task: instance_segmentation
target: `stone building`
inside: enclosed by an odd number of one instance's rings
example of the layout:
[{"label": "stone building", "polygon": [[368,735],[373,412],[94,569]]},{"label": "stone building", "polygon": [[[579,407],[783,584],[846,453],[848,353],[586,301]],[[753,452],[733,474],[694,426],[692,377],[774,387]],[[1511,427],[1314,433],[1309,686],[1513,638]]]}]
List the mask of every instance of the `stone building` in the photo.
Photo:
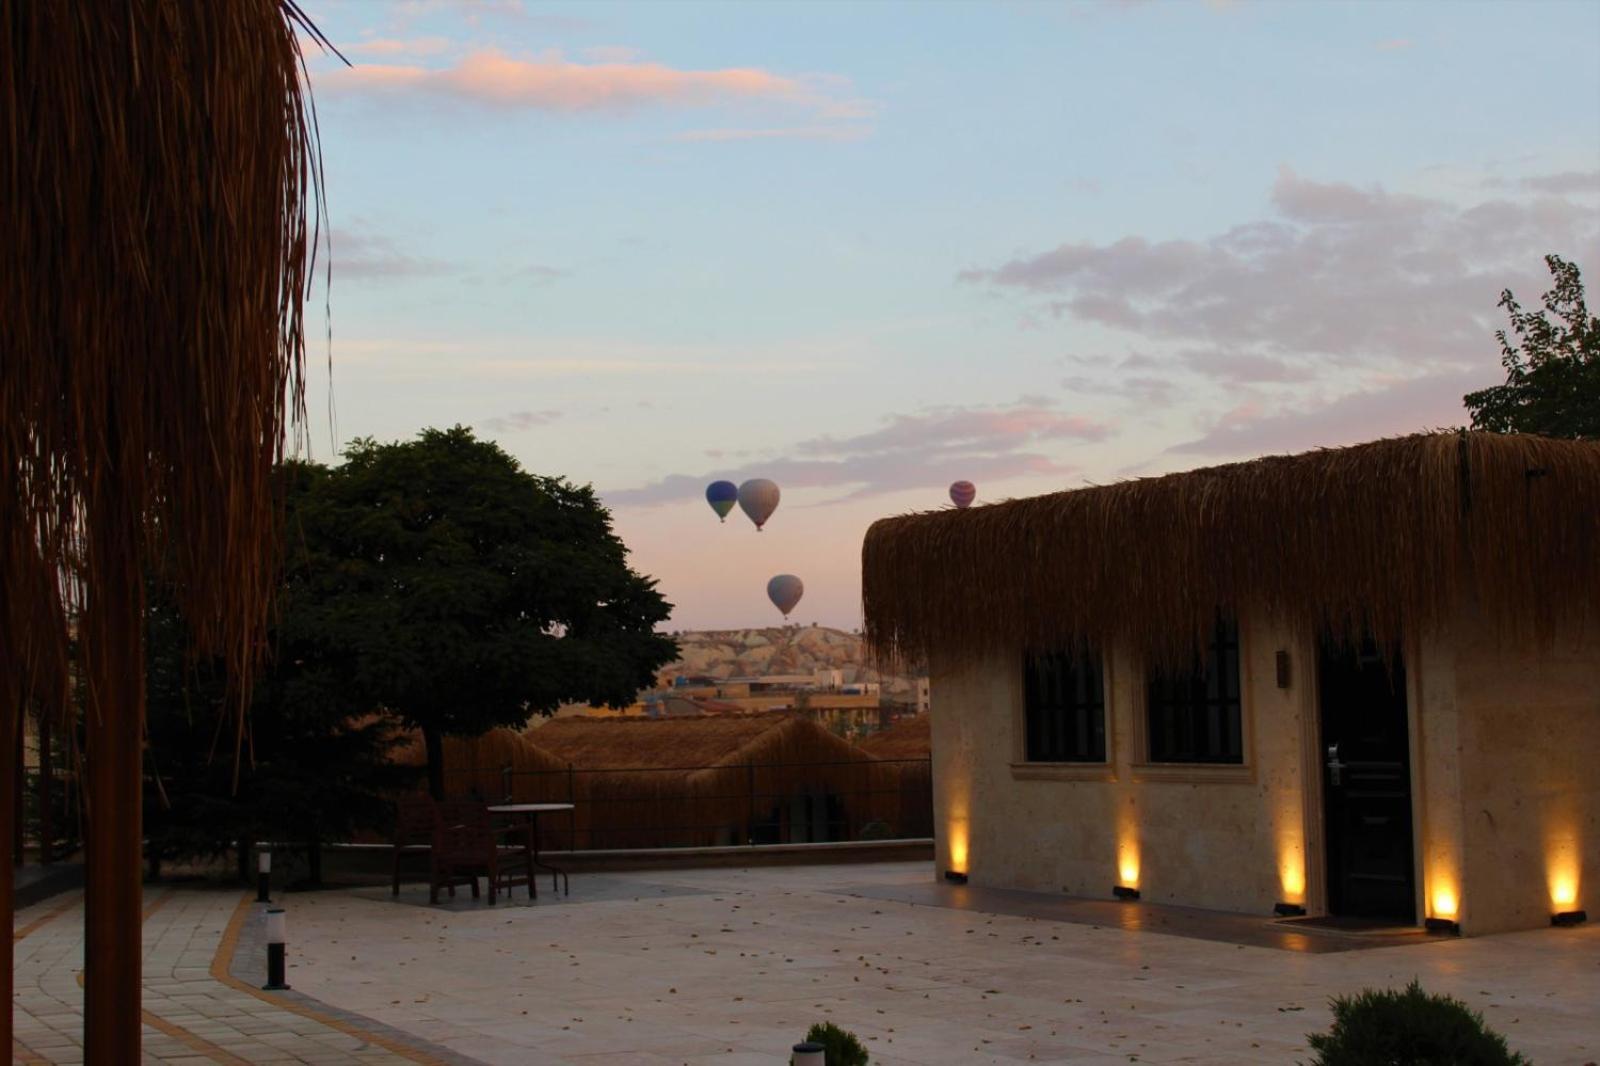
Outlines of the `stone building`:
[{"label": "stone building", "polygon": [[932,678],[932,749],[938,868],[977,884],[1093,897],[1113,894],[1228,911],[1312,915],[1479,933],[1577,921],[1600,876],[1600,443],[1442,432],[1243,463],[1002,503],[885,519],[870,528],[863,550],[866,633],[881,660],[927,658]]}]

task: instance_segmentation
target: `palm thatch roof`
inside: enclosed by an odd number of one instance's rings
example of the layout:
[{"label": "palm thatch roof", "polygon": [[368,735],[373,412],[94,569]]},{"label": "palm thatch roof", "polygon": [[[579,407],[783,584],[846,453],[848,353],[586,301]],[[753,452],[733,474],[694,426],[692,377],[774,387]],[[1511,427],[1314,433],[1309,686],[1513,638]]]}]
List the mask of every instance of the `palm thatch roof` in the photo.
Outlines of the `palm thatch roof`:
[{"label": "palm thatch roof", "polygon": [[[476,796],[485,800],[498,801],[507,798],[508,783],[502,772],[508,767],[513,771],[511,793],[519,777],[526,784],[543,775],[554,777],[564,774],[568,764],[542,749],[527,736],[506,728],[497,728],[475,737],[443,737],[443,748],[446,795],[452,797]],[[390,756],[397,764],[422,767],[427,765],[426,747],[420,731],[411,731]],[[542,794],[537,797],[516,797],[523,802],[542,801],[552,797]],[[426,790],[425,782],[418,787]]]},{"label": "palm thatch roof", "polygon": [[930,717],[927,713],[902,718],[888,728],[866,736],[856,743],[859,748],[875,758],[883,760],[909,760],[929,757],[931,749]]},{"label": "palm thatch roof", "polygon": [[661,718],[567,718],[550,721],[530,734],[543,750],[573,767],[571,790],[577,804],[576,825],[579,846],[611,848],[744,843],[751,840],[812,840],[818,828],[796,813],[796,800],[832,798],[836,818],[828,832],[849,840],[866,824],[892,816],[898,802],[893,767],[880,766],[864,752],[812,722],[792,714],[772,713],[737,717]]},{"label": "palm thatch roof", "polygon": [[891,663],[935,652],[948,657],[1089,643],[1121,645],[1156,662],[1188,661],[1218,612],[1262,614],[1298,628],[1352,636],[1364,630],[1390,645],[1470,605],[1512,638],[1546,637],[1561,626],[1595,624],[1600,604],[1600,443],[1474,432],[1429,433],[1062,492],[969,509],[911,514],[879,520],[868,530],[863,549],[864,634],[878,659]]},{"label": "palm thatch roof", "polygon": [[[706,768],[760,762],[792,762],[800,756],[822,754],[845,761],[859,761],[863,756],[854,746],[797,715],[774,713],[743,716],[715,716],[671,718],[568,718],[550,721],[531,735],[542,749],[585,770],[620,769]],[[803,761],[820,761],[811,756]]]}]

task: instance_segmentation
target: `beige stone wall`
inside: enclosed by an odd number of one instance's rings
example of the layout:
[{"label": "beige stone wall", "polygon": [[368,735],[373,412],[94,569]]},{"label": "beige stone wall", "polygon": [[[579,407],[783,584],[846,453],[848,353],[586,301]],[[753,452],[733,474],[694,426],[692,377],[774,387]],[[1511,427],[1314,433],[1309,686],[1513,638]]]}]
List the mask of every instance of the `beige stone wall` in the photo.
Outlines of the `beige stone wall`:
[{"label": "beige stone wall", "polygon": [[[1303,902],[1316,914],[1324,904],[1314,656],[1310,643],[1255,620],[1242,627],[1246,767],[1213,769],[1142,766],[1142,673],[1137,664],[1113,652],[1108,665],[1108,766],[1053,768],[1021,763],[1021,656],[963,665],[934,662],[931,721],[939,869],[965,869],[974,884],[1105,898],[1116,881],[1135,882],[1147,900],[1266,914],[1277,900]],[[1508,647],[1482,622],[1461,620],[1449,629],[1421,635],[1408,651],[1418,915],[1458,919],[1468,935],[1545,926],[1554,910],[1595,909],[1600,876],[1600,632],[1565,637],[1545,646]],[[1291,652],[1291,686],[1277,688],[1273,658],[1280,648]]]},{"label": "beige stone wall", "polygon": [[[1050,769],[1021,763],[1022,667],[1020,655],[966,665],[933,663],[932,726],[939,870],[965,867],[974,884],[1106,898],[1118,880],[1135,880],[1146,900],[1268,914],[1279,899],[1304,899],[1306,840],[1302,791],[1306,748],[1302,731],[1313,674],[1308,650],[1285,633],[1247,619],[1241,633],[1246,766],[1189,769],[1140,765],[1134,755],[1142,751],[1143,672],[1123,655],[1112,653],[1107,676],[1109,710],[1108,767]],[[1276,687],[1274,654],[1282,647],[1292,655],[1293,683],[1287,690]]]},{"label": "beige stone wall", "polygon": [[1546,645],[1507,649],[1487,625],[1462,626],[1454,659],[1461,748],[1461,819],[1465,860],[1461,899],[1463,929],[1473,934],[1546,925],[1552,911],[1584,908],[1595,913],[1600,877],[1600,633],[1570,634]]}]

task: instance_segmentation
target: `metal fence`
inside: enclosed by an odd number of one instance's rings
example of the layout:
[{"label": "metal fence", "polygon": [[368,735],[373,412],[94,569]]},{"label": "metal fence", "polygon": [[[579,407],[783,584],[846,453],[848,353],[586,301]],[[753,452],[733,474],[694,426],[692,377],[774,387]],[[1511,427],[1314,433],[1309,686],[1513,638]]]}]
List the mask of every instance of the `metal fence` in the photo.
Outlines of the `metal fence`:
[{"label": "metal fence", "polygon": [[517,770],[507,767],[499,772],[499,795],[486,794],[489,780],[481,770],[446,770],[446,793],[492,801],[573,804],[573,809],[541,820],[543,847],[558,850],[630,849],[806,843],[927,838],[933,834],[930,759],[915,759],[814,762],[774,762],[651,768],[580,768]]}]

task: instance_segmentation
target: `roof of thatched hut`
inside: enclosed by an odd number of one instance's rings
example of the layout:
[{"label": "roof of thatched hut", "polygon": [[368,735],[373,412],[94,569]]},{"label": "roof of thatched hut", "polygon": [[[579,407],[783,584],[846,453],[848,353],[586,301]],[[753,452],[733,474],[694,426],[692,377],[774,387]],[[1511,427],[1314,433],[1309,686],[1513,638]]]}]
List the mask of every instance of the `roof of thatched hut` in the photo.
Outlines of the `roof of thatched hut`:
[{"label": "roof of thatched hut", "polygon": [[[560,777],[567,767],[566,762],[541,749],[533,740],[510,729],[497,728],[475,737],[443,737],[445,784],[447,794],[454,796],[473,794],[485,799],[502,800],[509,784],[501,773],[508,766],[520,776],[515,779],[527,787],[529,781],[554,788],[560,782],[546,782],[546,778]],[[426,750],[420,731],[410,731],[393,750],[391,756],[394,762],[404,765],[422,766],[426,764]],[[518,799],[548,798],[518,795]]]},{"label": "roof of thatched hut", "polygon": [[868,531],[862,551],[865,634],[879,660],[914,658],[932,650],[947,657],[1090,642],[1121,645],[1157,661],[1187,660],[1219,610],[1260,612],[1291,625],[1352,635],[1364,629],[1385,643],[1438,621],[1464,603],[1473,603],[1509,635],[1547,635],[1560,624],[1596,622],[1600,606],[1600,444],[1517,435],[1443,431],[1257,460],[956,510],[911,514],[879,520]]},{"label": "roof of thatched hut", "polygon": [[931,752],[931,737],[928,713],[902,718],[888,728],[869,735],[857,741],[857,746],[875,758],[885,760],[897,760],[926,758]]},{"label": "roof of thatched hut", "polygon": [[583,770],[616,770],[706,767],[756,763],[817,761],[818,752],[830,760],[851,761],[863,758],[860,750],[812,722],[788,713],[670,718],[568,718],[551,721],[537,730],[537,742],[546,752]]}]

